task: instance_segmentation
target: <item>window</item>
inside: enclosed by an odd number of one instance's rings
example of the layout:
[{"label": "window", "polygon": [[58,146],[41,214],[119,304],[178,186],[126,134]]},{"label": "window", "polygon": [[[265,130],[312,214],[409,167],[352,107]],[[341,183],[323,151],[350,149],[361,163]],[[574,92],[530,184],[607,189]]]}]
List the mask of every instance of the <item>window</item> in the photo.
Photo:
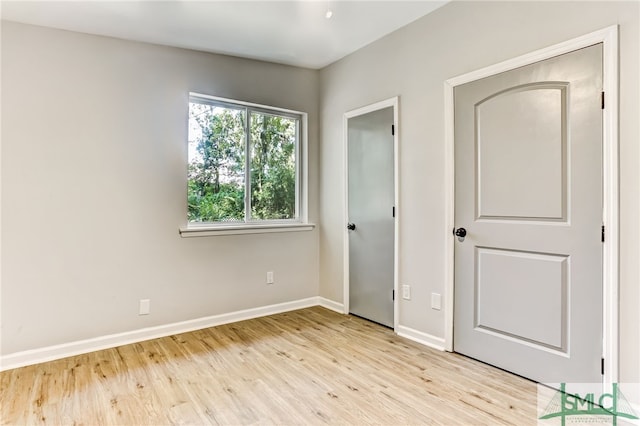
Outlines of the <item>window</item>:
[{"label": "window", "polygon": [[306,114],[297,112],[200,95],[191,94],[189,106],[188,159],[188,221],[190,227],[207,224],[212,226],[282,224],[304,222],[302,168],[303,134]]}]

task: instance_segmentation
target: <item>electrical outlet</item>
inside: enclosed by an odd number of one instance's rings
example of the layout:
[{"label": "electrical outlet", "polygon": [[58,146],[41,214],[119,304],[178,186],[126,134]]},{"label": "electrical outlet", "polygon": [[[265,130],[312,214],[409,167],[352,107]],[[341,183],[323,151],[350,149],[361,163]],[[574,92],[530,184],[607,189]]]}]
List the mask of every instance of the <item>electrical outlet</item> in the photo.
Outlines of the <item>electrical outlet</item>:
[{"label": "electrical outlet", "polygon": [[410,286],[408,285],[402,285],[402,298],[406,300],[410,300],[411,299],[411,295]]},{"label": "electrical outlet", "polygon": [[272,271],[268,271],[266,275],[266,283],[269,284],[274,284],[274,272]]},{"label": "electrical outlet", "polygon": [[431,305],[432,309],[437,310],[441,310],[441,295],[437,293],[432,293],[431,296]]},{"label": "electrical outlet", "polygon": [[141,299],[139,302],[139,315],[146,315],[150,314],[150,299]]}]

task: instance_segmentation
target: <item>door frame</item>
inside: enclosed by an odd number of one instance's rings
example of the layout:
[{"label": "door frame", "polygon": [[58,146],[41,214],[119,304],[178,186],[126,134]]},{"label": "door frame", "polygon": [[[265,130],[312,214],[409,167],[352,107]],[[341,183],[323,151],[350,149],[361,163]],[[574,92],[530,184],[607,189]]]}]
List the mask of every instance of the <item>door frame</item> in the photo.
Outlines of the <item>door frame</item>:
[{"label": "door frame", "polygon": [[399,96],[390,98],[346,112],[343,116],[343,138],[344,144],[343,164],[344,178],[344,206],[342,226],[343,226],[343,310],[344,314],[349,314],[349,236],[346,226],[348,221],[348,203],[349,199],[348,186],[349,159],[348,154],[348,127],[349,119],[390,107],[393,107],[393,122],[394,130],[393,141],[394,147],[393,151],[394,173],[394,203],[395,207],[394,234],[394,277],[393,290],[396,296],[393,301],[394,317],[394,331],[397,329],[399,316],[398,311],[398,269],[399,257],[398,253],[399,239],[399,220],[398,216],[399,206],[399,137],[398,118]]},{"label": "door frame", "polygon": [[445,351],[453,352],[454,314],[454,239],[451,233],[454,227],[455,201],[454,124],[454,88],[457,86],[596,44],[603,43],[603,88],[606,98],[605,108],[603,112],[603,203],[602,222],[606,230],[606,237],[603,246],[603,347],[604,369],[603,382],[606,384],[618,382],[619,350],[618,344],[619,328],[618,310],[619,298],[619,205],[618,172],[619,168],[618,149],[618,77],[618,25],[613,25],[594,32],[462,75],[446,80],[444,84],[445,114],[445,208],[446,224],[443,237],[445,250]]}]

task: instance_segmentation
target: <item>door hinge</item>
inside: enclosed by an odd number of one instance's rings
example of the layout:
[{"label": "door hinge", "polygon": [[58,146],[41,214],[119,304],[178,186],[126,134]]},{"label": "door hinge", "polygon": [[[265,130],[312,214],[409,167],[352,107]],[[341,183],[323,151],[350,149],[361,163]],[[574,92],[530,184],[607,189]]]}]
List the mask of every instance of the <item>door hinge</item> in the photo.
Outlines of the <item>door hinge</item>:
[{"label": "door hinge", "polygon": [[601,93],[601,109],[605,109],[605,93],[603,90]]},{"label": "door hinge", "polygon": [[604,375],[605,373],[605,359],[603,358],[601,358],[601,375]]},{"label": "door hinge", "polygon": [[396,217],[395,206],[393,206],[392,209],[392,217],[394,218]]},{"label": "door hinge", "polygon": [[392,300],[395,301],[395,290],[396,289],[392,290]]},{"label": "door hinge", "polygon": [[606,226],[602,225],[601,230],[601,242],[605,242],[605,227]]},{"label": "door hinge", "polygon": [[395,125],[392,125],[391,128],[391,134],[394,135],[395,135]]}]

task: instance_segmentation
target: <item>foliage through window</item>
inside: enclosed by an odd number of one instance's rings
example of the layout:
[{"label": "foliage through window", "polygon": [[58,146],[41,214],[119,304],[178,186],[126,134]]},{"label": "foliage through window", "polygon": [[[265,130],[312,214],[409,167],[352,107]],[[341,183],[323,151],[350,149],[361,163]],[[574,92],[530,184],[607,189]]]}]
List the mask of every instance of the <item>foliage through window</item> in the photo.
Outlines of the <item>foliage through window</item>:
[{"label": "foliage through window", "polygon": [[191,95],[189,104],[188,187],[188,219],[190,223],[241,223],[261,221],[290,221],[299,219],[300,154],[301,115],[280,110],[200,96]]}]

